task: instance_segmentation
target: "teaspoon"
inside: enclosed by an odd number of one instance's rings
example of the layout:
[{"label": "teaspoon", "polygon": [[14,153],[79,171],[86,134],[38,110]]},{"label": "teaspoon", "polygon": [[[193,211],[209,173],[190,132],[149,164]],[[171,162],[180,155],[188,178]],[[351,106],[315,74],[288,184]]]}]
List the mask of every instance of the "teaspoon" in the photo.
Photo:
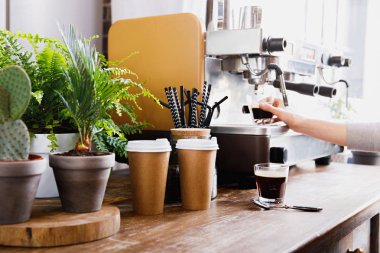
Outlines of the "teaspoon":
[{"label": "teaspoon", "polygon": [[324,208],[318,207],[298,206],[291,206],[287,205],[279,206],[271,206],[268,204],[260,202],[258,199],[253,199],[252,202],[256,205],[266,210],[269,210],[273,208],[278,208],[293,209],[310,212],[318,212],[322,210]]}]

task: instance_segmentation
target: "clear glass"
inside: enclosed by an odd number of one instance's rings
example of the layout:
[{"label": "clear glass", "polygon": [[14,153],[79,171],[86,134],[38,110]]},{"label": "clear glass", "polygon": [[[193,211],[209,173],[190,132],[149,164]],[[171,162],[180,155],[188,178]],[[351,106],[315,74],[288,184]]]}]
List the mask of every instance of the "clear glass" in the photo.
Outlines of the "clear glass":
[{"label": "clear glass", "polygon": [[259,201],[271,205],[279,205],[283,203],[285,195],[286,187],[289,171],[289,166],[284,164],[268,163],[263,163],[261,164],[254,164],[254,170],[256,179],[256,183]]}]

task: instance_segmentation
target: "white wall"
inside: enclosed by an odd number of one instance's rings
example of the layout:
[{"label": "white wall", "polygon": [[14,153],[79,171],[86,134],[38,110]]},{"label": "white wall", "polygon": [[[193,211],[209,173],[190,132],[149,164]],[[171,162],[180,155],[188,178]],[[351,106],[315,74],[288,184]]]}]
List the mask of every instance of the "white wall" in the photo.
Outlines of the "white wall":
[{"label": "white wall", "polygon": [[[44,36],[60,38],[60,34],[57,27],[57,21],[61,24],[72,24],[87,37],[102,34],[102,0],[10,0],[10,30],[14,32],[20,31],[32,33],[37,33]],[[97,39],[97,45],[98,49],[101,49],[101,40]]]},{"label": "white wall", "polygon": [[207,1],[205,0],[163,0],[112,0],[112,22],[122,19],[133,18],[138,18],[142,17],[163,15],[170,14],[187,12],[195,14],[199,19],[204,30],[205,28],[206,5]]}]

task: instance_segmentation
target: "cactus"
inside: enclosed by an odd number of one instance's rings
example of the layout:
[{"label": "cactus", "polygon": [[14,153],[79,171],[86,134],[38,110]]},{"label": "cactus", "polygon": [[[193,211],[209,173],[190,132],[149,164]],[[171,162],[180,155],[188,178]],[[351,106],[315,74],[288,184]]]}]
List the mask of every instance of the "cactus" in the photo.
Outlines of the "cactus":
[{"label": "cactus", "polygon": [[31,94],[31,86],[29,78],[25,71],[21,68],[16,66],[10,66],[0,70],[0,160],[24,160],[28,159],[30,142],[28,130],[24,122],[20,119],[28,106]]}]

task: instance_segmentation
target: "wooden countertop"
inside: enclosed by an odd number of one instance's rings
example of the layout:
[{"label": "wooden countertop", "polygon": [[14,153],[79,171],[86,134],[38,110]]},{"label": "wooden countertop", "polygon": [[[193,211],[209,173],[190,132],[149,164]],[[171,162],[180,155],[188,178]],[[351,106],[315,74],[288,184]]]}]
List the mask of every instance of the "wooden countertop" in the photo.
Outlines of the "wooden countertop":
[{"label": "wooden countertop", "polygon": [[[29,249],[6,247],[0,247],[0,252],[61,252],[65,253],[78,252],[187,252],[277,252],[305,252],[314,250],[333,238],[339,239],[347,234],[354,228],[380,211],[380,167],[342,164],[335,163],[325,167],[315,167],[313,163],[305,163],[291,169],[286,195],[286,203],[291,204],[318,206],[324,207],[323,212],[313,213],[282,209],[265,211],[250,205],[250,199],[256,195],[256,190],[243,190],[219,188],[217,199],[213,201],[210,209],[205,211],[184,211],[179,204],[166,205],[164,214],[155,216],[136,216],[132,212],[129,183],[124,171],[114,172],[110,180],[105,202],[117,205],[121,211],[121,228],[119,233],[111,237],[98,241],[70,246],[36,249]],[[59,205],[59,201],[56,199],[36,200],[35,205]]]}]

